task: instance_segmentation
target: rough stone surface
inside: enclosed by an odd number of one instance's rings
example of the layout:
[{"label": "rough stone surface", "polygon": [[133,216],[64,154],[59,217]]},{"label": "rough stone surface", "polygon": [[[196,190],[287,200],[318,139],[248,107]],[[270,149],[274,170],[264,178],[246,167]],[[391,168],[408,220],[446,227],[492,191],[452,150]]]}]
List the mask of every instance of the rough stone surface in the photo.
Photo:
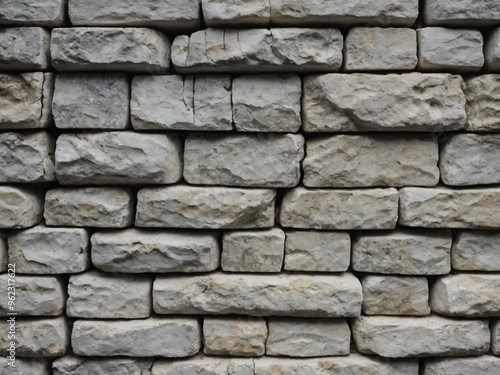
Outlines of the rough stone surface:
[{"label": "rough stone surface", "polygon": [[408,136],[397,134],[375,134],[373,135],[340,135],[317,138],[306,141],[307,155],[303,163],[304,175],[304,185],[311,187],[357,187],[374,186],[393,187],[409,185],[414,186],[435,186],[439,181],[439,170],[437,166],[439,155],[438,140],[430,135],[414,136]]},{"label": "rough stone surface", "polygon": [[463,271],[481,271],[500,272],[500,232],[494,231],[459,231],[456,235],[452,248],[451,255],[451,263],[453,269]]},{"label": "rough stone surface", "polygon": [[55,142],[53,138],[47,133],[43,131],[15,133],[14,132],[0,133],[0,183],[41,183],[55,180],[54,155]]},{"label": "rough stone surface", "polygon": [[500,108],[500,75],[490,74],[486,74],[475,77],[466,80],[466,86],[465,93],[467,101],[466,103],[467,121],[466,130],[474,132],[495,131],[500,131],[500,122],[499,118]]},{"label": "rough stone surface", "polygon": [[172,61],[176,71],[182,74],[191,73],[250,73],[289,72],[331,72],[338,71],[342,64],[343,37],[338,29],[314,29],[292,28],[254,29],[209,29],[193,33],[190,37],[185,35],[176,37],[172,45]]},{"label": "rough stone surface", "polygon": [[4,28],[0,29],[0,69],[4,70],[25,71],[45,70],[49,67],[50,61],[49,45],[50,43],[50,34],[47,30],[37,27],[15,27],[11,28]]},{"label": "rough stone surface", "polygon": [[[200,356],[196,356],[185,360],[168,361],[162,360],[155,361],[151,369],[151,375],[191,375],[195,374],[204,375],[228,375],[228,366],[229,360],[228,358]],[[247,375],[254,375],[253,371]],[[240,374],[244,375],[248,374]]]},{"label": "rough stone surface", "polygon": [[358,74],[328,74],[304,78],[303,111],[303,127],[306,132],[344,132],[367,131],[418,131],[423,132],[461,130],[466,123],[465,96],[462,90],[464,83],[461,77],[448,74],[425,74],[419,73],[376,75],[356,73]]},{"label": "rough stone surface", "polygon": [[105,356],[158,357],[178,358],[194,355],[199,351],[201,343],[201,328],[199,322],[193,318],[165,318],[153,317],[143,320],[112,321],[98,320],[78,320],[74,323],[71,340],[74,353],[78,355],[89,356]]},{"label": "rough stone surface", "polygon": [[398,192],[395,188],[383,189],[348,190],[308,189],[299,187],[285,193],[281,206],[280,219],[280,224],[285,227],[309,229],[334,229],[338,230],[353,229],[394,229],[397,221],[398,197]]},{"label": "rough stone surface", "polygon": [[41,274],[55,274],[76,273],[84,271],[90,263],[88,247],[88,242],[89,238],[88,233],[85,229],[75,228],[51,228],[42,226],[38,226],[33,228],[10,234],[8,239],[9,249],[9,261],[16,264],[16,271],[20,273]]},{"label": "rough stone surface", "polygon": [[250,75],[237,77],[233,81],[232,95],[233,115],[236,130],[251,132],[297,132],[301,125],[301,104],[302,84],[299,75]]},{"label": "rough stone surface", "polygon": [[66,355],[55,360],[52,365],[53,375],[93,375],[97,374],[116,375],[150,375],[149,370],[152,364],[152,360],[123,358],[113,358],[99,359],[78,357],[73,355]]},{"label": "rough stone surface", "polygon": [[117,272],[136,273],[155,272],[159,273],[170,272],[207,272],[215,270],[219,265],[220,252],[217,237],[214,233],[196,232],[149,231],[137,229],[130,229],[117,232],[97,232],[91,237],[92,249],[92,261],[95,266],[107,272]]},{"label": "rough stone surface", "polygon": [[201,0],[205,25],[209,27],[266,27],[270,22],[271,16],[271,0],[238,0],[229,2],[225,0]]},{"label": "rough stone surface", "polygon": [[343,272],[348,270],[350,262],[351,244],[349,233],[335,232],[295,231],[286,231],[285,250],[284,269],[288,271],[336,272]]},{"label": "rough stone surface", "polygon": [[178,182],[182,175],[182,145],[177,135],[171,134],[141,134],[133,132],[106,132],[102,133],[69,133],[63,134],[57,139],[55,156],[56,162],[56,174],[60,184],[168,184]]},{"label": "rough stone surface", "polygon": [[500,358],[488,355],[477,357],[445,358],[426,359],[423,375],[447,375],[451,374],[470,375],[496,375],[500,366]]},{"label": "rough stone surface", "polygon": [[350,30],[345,42],[345,71],[370,71],[413,70],[417,65],[417,43],[415,30],[407,28],[356,27]]},{"label": "rough stone surface", "polygon": [[354,270],[361,272],[410,275],[438,275],[450,273],[450,254],[452,243],[452,236],[451,231],[436,231],[398,230],[390,233],[357,234],[353,239],[352,252],[352,265]]},{"label": "rough stone surface", "polygon": [[493,353],[494,354],[498,356],[499,354],[500,356],[500,319],[498,319],[493,322],[491,329],[491,349]]},{"label": "rough stone surface", "polygon": [[30,1],[8,0],[2,0],[2,8],[0,11],[0,25],[4,25],[8,26],[15,25],[19,25],[23,26],[27,24],[32,25],[49,27],[60,26],[64,23],[66,0],[48,0]]},{"label": "rough stone surface", "polygon": [[349,353],[351,332],[345,319],[321,319],[305,320],[274,318],[270,318],[268,321],[269,334],[266,343],[266,354],[276,356],[305,357],[311,357],[335,355],[348,355]]},{"label": "rough stone surface", "polygon": [[377,316],[373,317],[362,317],[355,319],[352,329],[355,342],[358,351],[367,354],[375,354],[385,357],[393,358],[423,356],[470,356],[483,354],[487,352],[489,348],[490,333],[487,321],[479,320],[454,320],[438,316],[418,317],[388,317]]},{"label": "rough stone surface", "polygon": [[159,227],[205,229],[223,229],[267,228],[274,226],[275,203],[276,191],[272,189],[251,189],[216,187],[198,187],[182,185],[159,188],[143,188],[138,193],[137,204],[136,227]]},{"label": "rough stone surface", "polygon": [[43,358],[16,358],[15,367],[9,366],[10,360],[7,358],[2,356],[0,359],[0,374],[5,375],[31,375],[35,374],[40,375],[52,375],[50,368],[50,363],[47,359]]},{"label": "rough stone surface", "polygon": [[7,270],[8,264],[8,256],[7,237],[5,233],[0,232],[0,272],[4,272]]},{"label": "rough stone surface", "polygon": [[446,0],[425,0],[424,15],[425,23],[432,26],[436,25],[476,27],[493,25],[500,23],[500,4],[495,0],[476,0],[472,1],[466,0],[456,0],[452,1]]},{"label": "rough stone surface", "polygon": [[189,135],[185,142],[184,159],[184,178],[189,184],[253,187],[293,187],[299,183],[301,175],[300,164],[304,156],[304,139],[302,135],[294,134],[281,135],[277,134],[214,134],[194,133]]},{"label": "rough stone surface", "polygon": [[0,186],[0,228],[6,229],[25,228],[31,227],[39,223],[43,217],[43,196],[40,191],[21,187],[8,186]]},{"label": "rough stone surface", "polygon": [[198,75],[195,77],[194,94],[194,130],[200,130],[221,131],[232,130],[233,126],[232,105],[232,94],[231,90],[232,84],[232,78],[228,75]]},{"label": "rough stone surface", "polygon": [[332,317],[348,317],[360,315],[362,293],[359,280],[351,274],[346,273],[341,275],[298,275],[282,274],[274,276],[260,275],[244,275],[220,273],[214,273],[204,276],[191,276],[173,277],[157,276],[153,286],[153,306],[156,313],[163,314],[236,314],[262,316]]},{"label": "rough stone surface", "polygon": [[500,28],[496,28],[490,34],[484,49],[485,57],[486,62],[485,63],[487,70],[495,72],[500,72]]},{"label": "rough stone surface", "polygon": [[[152,74],[167,73],[170,63],[170,41],[165,35],[153,29],[141,28],[82,28],[60,28],[52,30],[51,46],[52,66],[59,71],[121,71],[133,73],[147,73]],[[121,48],[115,49],[116,44]]]}]

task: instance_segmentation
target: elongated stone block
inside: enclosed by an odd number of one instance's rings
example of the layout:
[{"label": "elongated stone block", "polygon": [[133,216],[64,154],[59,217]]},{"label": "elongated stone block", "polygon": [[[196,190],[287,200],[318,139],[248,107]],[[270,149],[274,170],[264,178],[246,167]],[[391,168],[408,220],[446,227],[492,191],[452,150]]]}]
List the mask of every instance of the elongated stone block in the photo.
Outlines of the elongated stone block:
[{"label": "elongated stone block", "polygon": [[201,0],[205,25],[209,27],[266,27],[270,23],[271,17],[271,0],[238,0],[229,2],[224,0]]},{"label": "elongated stone block", "polygon": [[[159,360],[155,361],[151,369],[151,375],[190,375],[194,374],[207,375],[224,375],[233,374],[232,372],[228,372],[229,358],[203,356],[199,355],[194,357],[186,359],[173,361],[165,360]],[[252,372],[247,375],[255,375],[252,369]],[[252,359],[248,359],[248,361],[252,361]],[[253,369],[253,365],[250,367]],[[240,375],[237,373],[234,375]],[[241,375],[246,375],[245,373]]]},{"label": "elongated stone block", "polygon": [[498,24],[500,21],[500,4],[495,0],[476,0],[473,2],[466,0],[456,0],[452,1],[444,0],[425,0],[424,15],[425,24],[434,26],[437,25],[473,27],[483,27]]},{"label": "elongated stone block", "polygon": [[486,70],[494,72],[500,72],[500,28],[495,28],[489,35],[484,50],[486,63],[485,61]]},{"label": "elongated stone block", "polygon": [[44,70],[48,68],[50,64],[50,55],[49,51],[50,39],[50,34],[47,30],[37,27],[15,27],[11,28],[4,28],[0,29],[0,69],[4,70],[25,71],[29,71]]},{"label": "elongated stone block", "polygon": [[43,217],[43,194],[41,191],[32,189],[10,186],[0,186],[0,228],[5,229],[26,228],[31,227],[39,223]]},{"label": "elongated stone block", "polygon": [[30,1],[8,0],[2,0],[2,8],[0,11],[0,25],[20,25],[18,26],[32,25],[49,27],[60,26],[64,24],[65,8],[68,0],[46,0]]},{"label": "elongated stone block", "polygon": [[0,357],[0,374],[11,375],[31,375],[35,374],[40,375],[52,375],[50,368],[50,363],[47,359],[43,358],[21,358],[17,357],[14,364],[12,365],[13,362],[7,357]]},{"label": "elongated stone block", "polygon": [[119,375],[141,375],[150,369],[153,361],[149,359],[114,358],[91,358],[79,357],[72,355],[65,355],[65,356],[57,358],[52,364],[53,375],[85,375],[96,374]]},{"label": "elongated stone block", "polygon": [[456,270],[467,271],[479,271],[500,272],[500,232],[496,231],[459,231],[456,235],[452,248],[451,255],[451,260],[452,268]]},{"label": "elongated stone block", "polygon": [[485,355],[478,357],[446,358],[430,358],[425,360],[425,365],[423,375],[438,375],[459,374],[482,375],[495,375],[497,372],[500,365],[500,358],[489,355]]},{"label": "elongated stone block", "polygon": [[486,74],[475,77],[466,80],[466,86],[465,93],[467,101],[466,103],[467,121],[466,130],[474,132],[490,132],[500,131],[500,121],[497,114],[500,112],[500,75],[494,74]]}]

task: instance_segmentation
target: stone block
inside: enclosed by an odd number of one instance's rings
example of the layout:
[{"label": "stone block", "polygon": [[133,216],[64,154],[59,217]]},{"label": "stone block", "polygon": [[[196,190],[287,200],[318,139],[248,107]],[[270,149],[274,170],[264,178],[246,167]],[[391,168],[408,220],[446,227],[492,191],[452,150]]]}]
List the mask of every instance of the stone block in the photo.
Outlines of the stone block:
[{"label": "stone block", "polygon": [[201,0],[205,25],[209,27],[265,27],[269,25],[271,18],[271,0],[239,0],[230,2],[223,0]]},{"label": "stone block", "polygon": [[496,231],[459,231],[456,235],[452,248],[451,255],[451,265],[454,270],[467,271],[477,271],[500,272],[500,232]]},{"label": "stone block", "polygon": [[500,356],[500,319],[497,319],[493,321],[491,328],[491,347],[492,353],[498,356]]},{"label": "stone block", "polygon": [[65,11],[67,0],[41,0],[35,1],[3,0],[0,16],[0,25],[17,25],[21,26],[28,25],[32,25],[48,27],[62,26],[64,23]]},{"label": "stone block", "polygon": [[43,358],[21,358],[17,357],[15,361],[14,367],[9,363],[13,363],[6,357],[0,357],[0,374],[5,375],[52,375],[50,368],[50,363],[47,359]]},{"label": "stone block", "polygon": [[0,272],[4,272],[7,271],[8,265],[8,252],[7,239],[7,235],[1,232],[0,233]]},{"label": "stone block", "polygon": [[422,375],[446,375],[453,374],[486,375],[496,375],[500,366],[500,358],[489,355],[484,355],[479,357],[446,358],[430,358],[425,360],[425,366]]},{"label": "stone block", "polygon": [[[489,35],[484,49],[485,59],[485,66],[488,71],[496,72],[500,72],[500,28],[495,28]],[[500,9],[498,12],[500,16]]]},{"label": "stone block", "polygon": [[43,195],[40,189],[31,189],[22,187],[6,186],[0,186],[0,229],[7,229],[26,228],[31,227],[39,223],[43,217]]},{"label": "stone block", "polygon": [[500,131],[500,121],[497,114],[500,112],[500,75],[490,74],[486,74],[475,77],[466,80],[466,86],[465,93],[467,101],[466,103],[467,121],[466,130],[473,132],[493,132]]},{"label": "stone block", "polygon": [[50,42],[50,33],[45,29],[38,27],[14,27],[10,28],[0,28],[0,69],[14,71],[34,71],[47,69],[50,65],[50,54],[49,50]]},{"label": "stone block", "polygon": [[[151,375],[191,375],[195,374],[206,375],[228,375],[228,367],[229,359],[221,357],[210,357],[197,355],[193,358],[173,361],[163,360],[159,360],[155,361],[151,369]],[[253,371],[250,375],[254,375]]]},{"label": "stone block", "polygon": [[232,103],[232,76],[220,74],[221,75],[198,75],[195,77],[194,92],[194,130],[225,131],[232,130],[233,126]]},{"label": "stone block", "polygon": [[118,375],[144,375],[149,374],[149,370],[152,365],[152,360],[146,359],[118,358],[89,358],[79,357],[72,355],[67,355],[62,357],[57,358],[52,364],[53,375],[88,375],[95,374]]},{"label": "stone block", "polygon": [[452,26],[475,27],[483,27],[498,24],[500,21],[500,4],[495,0],[476,0],[472,2],[468,0],[456,0],[452,1],[446,0],[425,0],[424,13],[424,19],[426,24],[432,26]]}]

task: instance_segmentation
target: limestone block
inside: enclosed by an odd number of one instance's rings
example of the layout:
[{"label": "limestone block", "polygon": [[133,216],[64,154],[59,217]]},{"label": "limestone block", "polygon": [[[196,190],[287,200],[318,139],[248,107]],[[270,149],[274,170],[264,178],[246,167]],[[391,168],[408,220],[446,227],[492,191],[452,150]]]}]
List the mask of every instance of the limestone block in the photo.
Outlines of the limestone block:
[{"label": "limestone block", "polygon": [[[229,360],[227,368],[227,375],[255,375],[254,370],[254,362],[256,358],[233,358]],[[226,373],[222,374],[226,375]]]},{"label": "limestone block", "polygon": [[483,27],[497,24],[500,20],[500,4],[495,0],[476,0],[472,2],[468,0],[456,0],[452,1],[446,0],[425,0],[424,13],[425,24],[434,26],[437,25],[475,27]]},{"label": "limestone block", "polygon": [[497,374],[500,363],[500,358],[488,355],[484,355],[479,357],[446,358],[430,358],[425,360],[425,366],[423,375],[444,375],[453,374],[486,375],[493,375]]},{"label": "limestone block", "polygon": [[198,75],[195,77],[194,94],[194,130],[199,130],[222,131],[232,130],[233,126],[232,103],[232,79],[230,75]]},{"label": "limestone block", "polygon": [[4,70],[25,71],[29,71],[44,70],[48,68],[50,64],[50,55],[49,51],[50,39],[50,33],[45,29],[38,27],[14,27],[10,28],[4,28],[0,29],[0,69]]},{"label": "limestone block", "polygon": [[217,235],[209,232],[191,231],[187,232],[159,231],[149,231],[138,229],[128,229],[123,231],[105,232],[97,232],[91,237],[92,249],[92,260],[94,265],[100,269],[109,272],[143,273],[148,272],[164,273],[169,272],[207,272],[215,270],[219,265],[220,252]]},{"label": "limestone block", "polygon": [[348,355],[350,350],[350,339],[351,335],[349,327],[345,319],[309,319],[269,318],[268,323],[269,332],[266,344],[266,354],[276,356],[305,357],[311,357],[335,355]]},{"label": "limestone block", "polygon": [[402,230],[398,230],[388,233],[357,234],[353,239],[352,250],[352,265],[354,270],[361,272],[388,274],[415,275],[436,275],[447,274],[451,271],[450,262],[450,254],[452,243],[452,232],[445,230],[436,231]]},{"label": "limestone block", "polygon": [[496,231],[459,231],[456,235],[452,248],[451,255],[451,264],[453,269],[464,271],[479,271],[500,272],[500,232]]},{"label": "limestone block", "polygon": [[[497,28],[492,31],[488,37],[486,45],[484,50],[486,63],[485,63],[487,70],[495,72],[500,72],[500,28]],[[500,10],[498,13],[500,14]]]},{"label": "limestone block", "polygon": [[120,320],[116,321],[102,320],[78,320],[74,323],[71,340],[74,353],[78,355],[105,357],[121,356],[140,357],[161,357],[176,358],[194,355],[199,351],[201,343],[201,328],[199,322],[194,318],[165,318],[153,317],[142,320]]},{"label": "limestone block", "polygon": [[489,348],[490,331],[486,320],[457,320],[432,315],[427,317],[386,317],[382,316],[362,317],[355,319],[352,327],[354,340],[358,351],[367,354],[375,354],[385,357],[394,358],[424,356],[470,356],[483,354],[487,352]]},{"label": "limestone block", "polygon": [[7,270],[8,262],[8,256],[7,237],[5,233],[0,232],[0,272],[4,272]]},{"label": "limestone block", "polygon": [[35,374],[40,375],[52,375],[50,368],[50,363],[47,359],[43,358],[23,358],[17,357],[15,361],[15,368],[8,364],[12,362],[8,358],[2,356],[0,359],[0,374],[5,375],[31,375]]},{"label": "limestone block", "polygon": [[56,174],[60,183],[65,185],[78,184],[168,184],[178,182],[182,175],[182,145],[177,135],[171,134],[144,134],[133,132],[104,132],[100,133],[68,133],[60,135],[57,141],[55,154],[56,164]]},{"label": "limestone block", "polygon": [[235,1],[217,0],[201,0],[205,25],[209,27],[266,27],[270,23],[271,17],[271,0],[239,0]]},{"label": "limestone block", "polygon": [[360,315],[362,293],[359,280],[351,274],[347,273],[339,275],[294,275],[290,274],[268,275],[245,275],[222,273],[212,273],[208,275],[175,277],[157,276],[153,286],[153,306],[156,313],[161,314],[236,314],[260,316],[333,317],[348,317]]},{"label": "limestone block", "polygon": [[498,355],[496,356],[500,355],[500,319],[498,319],[493,322],[491,329],[492,333],[491,338],[491,347],[493,354]]},{"label": "limestone block", "polygon": [[302,93],[301,80],[298,75],[252,75],[236,77],[233,81],[232,96],[234,125],[238,131],[257,132],[297,132],[301,125],[301,97]]},{"label": "limestone block", "polygon": [[96,358],[89,358],[79,357],[72,355],[66,355],[55,360],[52,365],[53,375],[88,375],[95,374],[118,375],[149,375],[149,370],[152,364],[152,360],[144,359],[118,358],[108,358],[104,359]]},{"label": "limestone block", "polygon": [[253,187],[292,187],[298,184],[301,176],[300,169],[300,164],[304,156],[304,139],[301,134],[216,134],[192,133],[186,138],[184,154],[184,179],[190,184]]},{"label": "limestone block", "polygon": [[377,186],[391,187],[408,185],[413,186],[435,186],[439,181],[439,170],[437,166],[439,158],[438,140],[430,135],[415,135],[407,136],[399,134],[375,134],[373,135],[336,135],[311,139],[306,142],[307,155],[303,163],[304,175],[304,185],[311,187],[354,187]]},{"label": "limestone block", "polygon": [[[151,375],[191,375],[195,374],[204,375],[228,375],[228,367],[229,359],[227,358],[201,356],[195,356],[195,357],[182,360],[171,361],[165,360],[159,360],[155,361],[151,369]],[[253,371],[248,375],[254,375]]]},{"label": "limestone block", "polygon": [[344,232],[290,231],[286,231],[285,250],[284,269],[288,271],[334,272],[343,272],[349,269],[351,249],[351,242],[349,234]]},{"label": "limestone block", "polygon": [[54,155],[55,143],[53,137],[43,131],[35,132],[12,132],[0,133],[0,183],[41,183],[55,180]]},{"label": "limestone block", "polygon": [[337,230],[356,229],[394,229],[397,221],[398,199],[398,192],[395,188],[383,189],[349,190],[333,189],[308,189],[299,187],[286,192],[283,198],[279,219],[282,226],[286,227],[308,229],[333,229]]},{"label": "limestone block", "polygon": [[247,73],[298,72],[302,73],[313,72],[334,72],[340,69],[343,58],[342,54],[343,38],[339,30],[332,28],[282,28],[262,29],[209,29],[204,30],[193,33],[190,37],[184,35],[176,37],[172,45],[172,62],[177,72],[181,74],[200,73]]},{"label": "limestone block", "polygon": [[43,274],[54,274],[77,273],[84,271],[90,263],[88,247],[89,236],[87,230],[80,228],[54,228],[38,226],[33,228],[10,234],[8,239],[9,249],[9,261],[16,264],[16,271],[20,273]]},{"label": "limestone block", "polygon": [[466,80],[466,86],[465,93],[467,100],[466,104],[467,120],[466,130],[474,132],[495,131],[500,131],[500,121],[497,114],[500,113],[500,75],[490,74],[486,74],[475,77]]},{"label": "limestone block", "polygon": [[[52,66],[59,71],[121,71],[133,73],[144,73],[155,74],[168,72],[170,62],[170,40],[163,34],[153,29],[141,28],[106,28],[98,27],[92,28],[82,27],[80,28],[57,28],[52,30],[51,46]],[[101,9],[104,7],[100,6],[94,9]]]},{"label": "limestone block", "polygon": [[32,25],[49,27],[62,26],[64,23],[66,0],[40,0],[36,1],[2,0],[2,8],[0,11],[0,25],[18,25],[22,26],[27,25]]},{"label": "limestone block", "polygon": [[345,43],[345,71],[379,71],[402,70],[413,70],[417,65],[417,42],[415,30],[407,28],[355,27],[349,31]]},{"label": "limestone block", "polygon": [[448,74],[427,74],[417,73],[378,75],[356,73],[358,74],[328,74],[308,77],[304,78],[303,111],[303,127],[306,132],[405,131],[429,132],[458,130],[463,128],[466,122],[465,103],[465,96],[462,90],[464,83],[461,77]]},{"label": "limestone block", "polygon": [[204,229],[232,229],[266,228],[274,226],[275,203],[276,191],[272,189],[250,189],[219,187],[199,187],[183,185],[157,188],[143,188],[138,193],[137,204],[136,227],[158,227]]},{"label": "limestone block", "polygon": [[5,186],[0,186],[0,228],[6,229],[23,228],[31,227],[39,223],[43,217],[43,195],[40,189],[32,189],[3,185]]}]

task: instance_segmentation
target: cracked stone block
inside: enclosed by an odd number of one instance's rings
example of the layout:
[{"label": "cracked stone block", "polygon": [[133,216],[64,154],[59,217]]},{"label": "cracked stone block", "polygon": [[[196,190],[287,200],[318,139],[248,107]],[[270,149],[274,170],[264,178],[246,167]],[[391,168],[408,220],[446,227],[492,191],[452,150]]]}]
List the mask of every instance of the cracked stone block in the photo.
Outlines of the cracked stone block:
[{"label": "cracked stone block", "polygon": [[50,32],[40,27],[14,27],[10,28],[0,28],[0,70],[29,71],[45,70],[50,67],[50,54],[49,50],[50,42]]},{"label": "cracked stone block", "polygon": [[39,223],[43,218],[43,192],[38,189],[33,189],[21,187],[7,186],[0,186],[0,228],[3,229],[29,228]]},{"label": "cracked stone block", "polygon": [[476,0],[472,2],[468,0],[425,0],[424,13],[424,21],[428,26],[482,27],[494,25],[500,23],[500,4],[495,0]]},{"label": "cracked stone block", "polygon": [[477,271],[500,272],[500,232],[496,231],[459,231],[456,235],[452,248],[451,255],[451,262],[453,270],[468,271]]},{"label": "cracked stone block", "polygon": [[55,27],[64,25],[65,11],[67,0],[44,0],[30,1],[8,0],[2,0],[2,8],[0,11],[0,25],[5,26],[17,25],[20,26],[31,25],[47,27]]}]

